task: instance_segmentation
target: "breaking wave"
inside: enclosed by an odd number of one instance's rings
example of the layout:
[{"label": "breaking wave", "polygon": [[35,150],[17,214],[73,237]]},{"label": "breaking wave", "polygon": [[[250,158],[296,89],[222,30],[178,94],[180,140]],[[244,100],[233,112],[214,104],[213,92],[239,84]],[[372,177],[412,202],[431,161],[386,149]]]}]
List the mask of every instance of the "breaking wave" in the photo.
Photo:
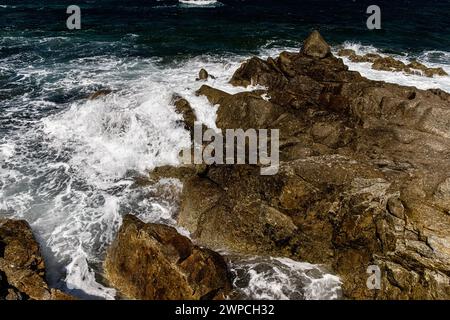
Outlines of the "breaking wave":
[{"label": "breaking wave", "polygon": [[[360,63],[352,62],[346,57],[342,57],[345,64],[349,66],[350,70],[358,71],[365,77],[370,79],[389,82],[407,86],[414,86],[420,89],[425,89],[439,88],[448,92],[450,92],[450,80],[449,76],[435,76],[431,78],[418,75],[410,75],[400,72],[396,72],[373,70],[371,67],[371,63]],[[429,67],[442,67],[450,75],[450,52],[440,51],[426,51],[419,54],[411,54],[407,53],[401,54],[393,54],[389,53],[389,55],[405,63],[408,63],[414,59],[424,64]],[[376,53],[384,55],[383,51],[373,46],[362,45],[359,43],[345,42],[343,45],[344,48],[355,50],[358,55],[363,55],[367,53]],[[337,48],[335,48],[334,53],[337,53]]]}]

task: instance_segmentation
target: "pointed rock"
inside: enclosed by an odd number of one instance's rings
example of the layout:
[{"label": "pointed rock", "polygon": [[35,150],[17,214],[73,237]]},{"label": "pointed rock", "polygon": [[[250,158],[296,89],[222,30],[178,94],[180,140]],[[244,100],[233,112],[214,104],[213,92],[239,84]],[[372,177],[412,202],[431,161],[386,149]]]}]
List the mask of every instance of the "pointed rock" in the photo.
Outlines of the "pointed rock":
[{"label": "pointed rock", "polygon": [[326,57],[331,54],[331,48],[323,38],[318,31],[314,30],[305,41],[302,48],[301,53],[302,53],[308,56],[321,59]]}]

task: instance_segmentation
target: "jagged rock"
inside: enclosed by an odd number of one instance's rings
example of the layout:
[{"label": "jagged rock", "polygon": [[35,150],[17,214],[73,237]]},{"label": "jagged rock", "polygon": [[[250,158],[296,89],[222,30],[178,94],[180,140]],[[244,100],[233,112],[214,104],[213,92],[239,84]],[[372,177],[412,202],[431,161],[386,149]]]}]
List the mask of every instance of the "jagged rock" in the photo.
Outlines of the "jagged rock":
[{"label": "jagged rock", "polygon": [[448,76],[448,74],[442,69],[444,68],[431,68],[427,67],[421,63],[418,62],[414,60],[415,61],[413,61],[407,65],[408,68],[422,71],[427,77],[433,77],[434,75],[443,76]]},{"label": "jagged rock", "polygon": [[383,58],[376,59],[372,65],[372,69],[376,70],[391,71],[401,71],[405,69],[406,65],[402,62],[395,59],[391,57],[381,57]]},{"label": "jagged rock", "polygon": [[[243,64],[232,77],[231,84],[245,86],[252,84],[266,86],[268,101],[261,102],[259,94],[248,92],[233,95],[205,86],[198,91],[219,107],[217,125],[227,128],[280,128],[280,148],[283,161],[276,176],[261,176],[258,166],[209,166],[201,173],[185,179],[178,222],[190,231],[197,242],[203,245],[243,253],[285,256],[302,261],[327,264],[342,278],[345,297],[362,299],[450,299],[450,236],[449,229],[450,191],[448,173],[450,169],[450,95],[440,90],[423,90],[364,79],[359,73],[348,70],[342,60],[330,55],[317,59],[302,53],[284,53],[275,59],[262,60],[254,57]],[[382,291],[367,289],[367,267],[375,263],[382,271]],[[387,69],[408,67],[389,58],[369,56]]]},{"label": "jagged rock", "polygon": [[208,299],[223,299],[232,288],[226,263],[220,255],[210,250],[193,245],[189,239],[177,233],[175,229],[169,226],[154,224],[146,224],[133,216],[127,215],[124,219],[123,224],[116,239],[108,250],[105,266],[106,275],[110,282],[125,296],[129,298],[155,300],[174,300],[185,299],[189,300]]},{"label": "jagged rock", "polygon": [[379,54],[368,53],[362,56],[354,54],[348,57],[350,61],[355,62],[360,62],[358,63],[365,62],[372,62],[372,63],[379,59],[382,59],[382,56],[378,55]]},{"label": "jagged rock", "polygon": [[279,69],[274,67],[273,65],[257,57],[253,57],[239,68],[234,74],[230,82],[233,86],[241,86],[246,87],[253,84],[260,83],[265,83],[282,82],[286,80],[284,75],[279,73]]},{"label": "jagged rock", "polygon": [[211,87],[206,85],[204,85],[195,93],[199,96],[206,96],[209,101],[212,105],[220,104],[223,99],[228,97],[231,95],[227,93],[217,89]]},{"label": "jagged rock", "polygon": [[368,53],[362,56],[361,55],[357,55],[355,51],[351,49],[340,49],[337,54],[338,56],[347,57],[351,62],[361,63],[365,62],[372,63],[372,69],[386,71],[403,72],[407,74],[422,75],[429,77],[433,77],[434,75],[443,76],[449,76],[442,68],[430,68],[421,63],[414,60],[407,64],[404,63],[389,56],[384,57],[378,54],[372,53]]},{"label": "jagged rock", "polygon": [[318,31],[313,31],[305,41],[302,48],[301,53],[311,57],[321,59],[326,57],[331,54],[331,48],[326,42]]},{"label": "jagged rock", "polygon": [[4,299],[9,300],[63,300],[72,299],[74,298],[55,289],[50,289],[47,284],[45,278],[45,264],[40,252],[40,248],[34,237],[30,227],[26,221],[20,220],[16,220],[0,219],[0,300]]},{"label": "jagged rock", "polygon": [[183,117],[183,121],[184,127],[188,130],[193,131],[195,122],[197,121],[197,118],[189,102],[185,99],[178,95],[174,95],[172,99],[172,102],[175,106],[177,113],[180,113]]},{"label": "jagged rock", "polygon": [[266,127],[280,116],[282,112],[281,108],[264,99],[259,95],[252,92],[244,92],[233,95],[206,86],[202,86],[198,92],[199,95],[205,95],[211,103],[220,105],[217,114],[217,121],[216,121],[218,128],[231,129],[242,129],[246,130],[250,128],[259,128]]},{"label": "jagged rock", "polygon": [[109,89],[101,89],[103,90],[99,90],[89,95],[88,99],[90,100],[94,100],[108,95],[113,91]]}]

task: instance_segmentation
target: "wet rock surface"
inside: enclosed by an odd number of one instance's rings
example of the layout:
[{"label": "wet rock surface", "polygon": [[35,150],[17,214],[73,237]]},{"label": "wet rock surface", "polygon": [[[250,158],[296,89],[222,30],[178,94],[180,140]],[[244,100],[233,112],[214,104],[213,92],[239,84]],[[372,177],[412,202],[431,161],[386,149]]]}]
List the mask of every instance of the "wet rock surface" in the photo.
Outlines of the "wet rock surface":
[{"label": "wet rock surface", "polygon": [[[226,249],[240,253],[281,256],[307,262],[325,264],[341,277],[344,297],[357,299],[450,299],[450,152],[450,95],[440,90],[424,90],[369,80],[348,68],[341,59],[329,54],[321,38],[313,33],[311,46],[308,40],[300,53],[283,52],[279,57],[266,59],[252,58],[237,70],[230,82],[236,86],[262,85],[267,88],[264,92],[246,92],[232,95],[204,85],[197,94],[207,97],[212,104],[218,104],[217,125],[221,128],[249,128],[280,129],[280,170],[276,176],[261,176],[259,166],[243,165],[228,166],[211,165],[185,179],[178,222],[191,232],[196,242],[214,249]],[[377,265],[381,270],[382,290],[369,290],[366,285],[367,267]],[[380,58],[374,56],[365,58],[375,61]]]}]

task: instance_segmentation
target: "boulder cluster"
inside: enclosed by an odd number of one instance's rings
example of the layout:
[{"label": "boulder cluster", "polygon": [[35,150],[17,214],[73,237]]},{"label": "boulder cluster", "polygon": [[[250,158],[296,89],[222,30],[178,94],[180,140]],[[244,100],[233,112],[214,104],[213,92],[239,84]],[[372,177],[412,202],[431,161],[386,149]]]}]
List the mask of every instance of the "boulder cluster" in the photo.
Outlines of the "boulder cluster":
[{"label": "boulder cluster", "polygon": [[[257,165],[212,165],[199,167],[159,168],[150,174],[151,178],[176,177],[184,181],[180,209],[177,218],[179,225],[190,231],[194,241],[199,245],[214,249],[225,249],[236,253],[280,256],[329,266],[342,280],[344,297],[354,299],[450,299],[450,94],[438,89],[426,90],[369,80],[348,69],[342,60],[332,55],[329,45],[315,32],[307,39],[300,53],[283,52],[278,57],[265,60],[255,57],[245,62],[235,73],[230,82],[236,86],[260,85],[267,89],[230,94],[204,84],[196,94],[205,96],[213,105],[219,105],[216,124],[219,128],[234,129],[280,129],[280,172],[273,176],[261,176]],[[381,269],[381,291],[367,288],[368,268],[374,265]],[[182,109],[189,108],[185,101]]]}]

